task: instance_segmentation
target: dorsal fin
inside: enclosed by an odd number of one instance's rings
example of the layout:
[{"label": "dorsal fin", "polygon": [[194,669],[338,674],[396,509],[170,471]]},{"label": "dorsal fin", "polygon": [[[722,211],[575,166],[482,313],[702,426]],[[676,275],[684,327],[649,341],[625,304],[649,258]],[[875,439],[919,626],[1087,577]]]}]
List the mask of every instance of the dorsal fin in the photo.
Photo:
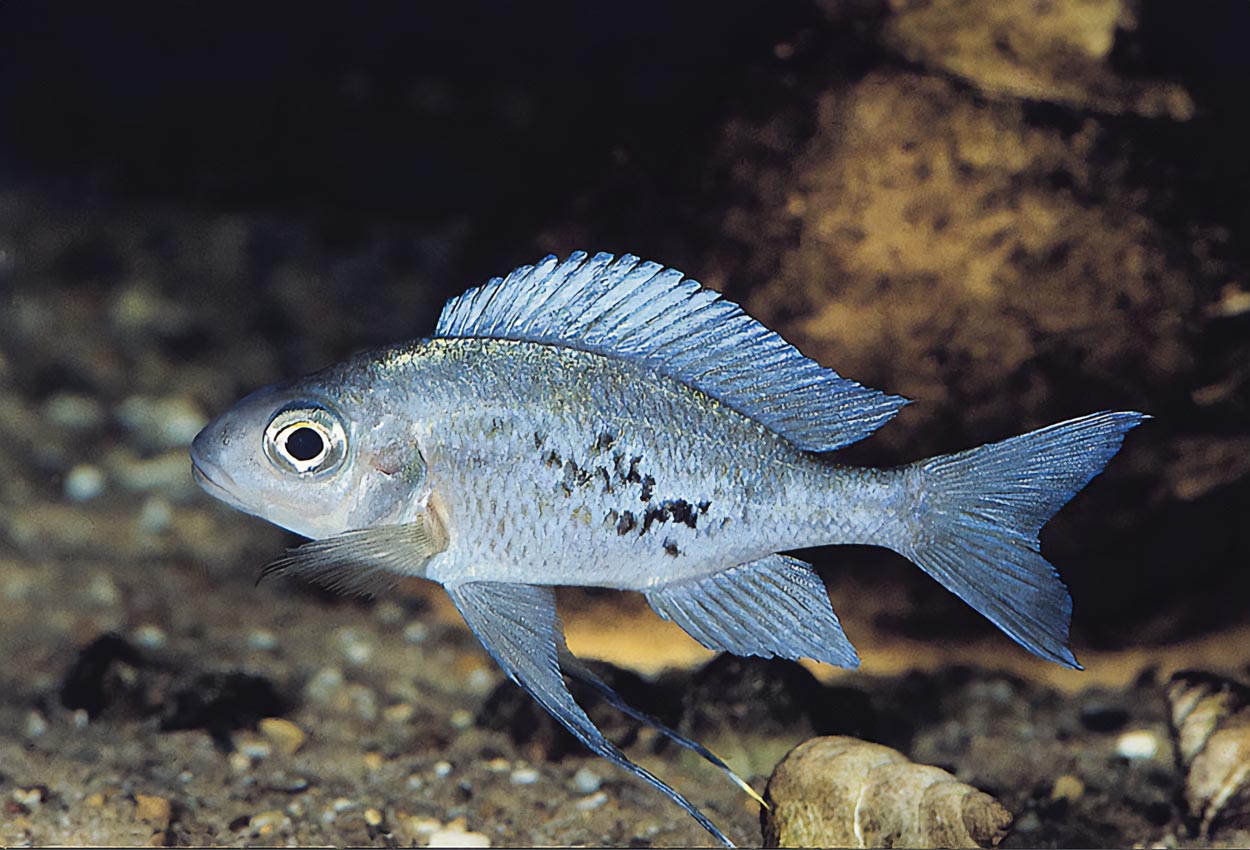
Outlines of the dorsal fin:
[{"label": "dorsal fin", "polygon": [[533,266],[524,266],[448,301],[438,321],[436,336],[511,339],[551,344],[631,360],[697,388],[806,450],[829,451],[863,438],[889,420],[908,400],[863,386],[817,364],[727,300],[676,271],[628,254],[616,259],[611,254],[574,252],[562,263],[552,254]]}]

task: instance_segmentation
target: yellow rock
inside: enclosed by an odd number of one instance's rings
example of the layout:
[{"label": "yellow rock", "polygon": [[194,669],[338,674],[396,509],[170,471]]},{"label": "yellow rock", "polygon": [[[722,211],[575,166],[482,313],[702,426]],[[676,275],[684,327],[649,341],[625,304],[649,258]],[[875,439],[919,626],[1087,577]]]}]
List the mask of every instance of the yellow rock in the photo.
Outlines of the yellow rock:
[{"label": "yellow rock", "polygon": [[306,733],[297,724],[282,718],[271,717],[261,719],[258,725],[260,733],[266,738],[281,752],[286,755],[292,755],[301,749],[307,738]]},{"label": "yellow rock", "polygon": [[159,796],[153,796],[141,794],[135,794],[136,807],[135,814],[137,819],[157,825],[163,830],[168,824],[172,817],[172,806],[169,800]]}]

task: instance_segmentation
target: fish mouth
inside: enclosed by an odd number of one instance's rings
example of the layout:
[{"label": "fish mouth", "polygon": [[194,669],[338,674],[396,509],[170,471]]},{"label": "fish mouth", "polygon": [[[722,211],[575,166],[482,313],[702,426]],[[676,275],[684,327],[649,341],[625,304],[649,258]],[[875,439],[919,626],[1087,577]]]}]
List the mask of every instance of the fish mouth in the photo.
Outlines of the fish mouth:
[{"label": "fish mouth", "polygon": [[[193,456],[192,461],[192,476],[194,480],[206,493],[238,510],[250,514],[251,510],[240,502],[234,495],[232,490],[218,481],[201,465],[201,461]],[[233,485],[233,481],[229,475],[220,470],[214,469],[213,471],[217,476]]]}]

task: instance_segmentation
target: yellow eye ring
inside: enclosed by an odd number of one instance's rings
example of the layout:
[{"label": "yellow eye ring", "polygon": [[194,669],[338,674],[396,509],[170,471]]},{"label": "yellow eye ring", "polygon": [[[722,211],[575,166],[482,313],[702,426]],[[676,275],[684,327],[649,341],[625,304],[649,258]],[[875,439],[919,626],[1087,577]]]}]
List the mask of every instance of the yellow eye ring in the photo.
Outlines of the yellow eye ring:
[{"label": "yellow eye ring", "polygon": [[278,470],[304,476],[325,474],[335,469],[341,464],[346,453],[346,434],[338,417],[324,407],[303,403],[296,406],[287,406],[275,413],[265,431],[263,445],[266,457]]}]

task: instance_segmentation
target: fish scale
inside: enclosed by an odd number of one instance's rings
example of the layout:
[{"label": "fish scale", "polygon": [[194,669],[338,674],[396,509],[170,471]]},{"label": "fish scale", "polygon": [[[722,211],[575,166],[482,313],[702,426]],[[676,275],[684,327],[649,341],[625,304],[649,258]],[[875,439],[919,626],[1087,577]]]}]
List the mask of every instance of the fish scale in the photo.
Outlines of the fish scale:
[{"label": "fish scale", "polygon": [[1079,667],[1067,643],[1072,601],[1053,567],[1040,555],[1039,530],[1119,450],[1126,433],[1148,417],[1134,412],[1098,412],[984,446],[884,470],[838,466],[828,453],[864,437],[896,415],[907,400],[856,383],[810,360],[723,298],[670,269],[632,257],[576,252],[563,261],[551,256],[448,301],[433,338],[371,352],[312,376],[259,390],[205,427],[192,446],[193,473],[204,489],[233,505],[312,539],[265,567],[265,572],[298,575],[345,592],[378,592],[400,576],[428,577],[443,585],[468,625],[504,671],[590,748],[663,793],[724,844],[729,839],[688,799],[636,764],[605,738],[568,691],[564,676],[582,679],[611,704],[714,763],[757,800],[759,795],[702,746],[631,707],[567,652],[552,585],[587,585],[643,591],[653,609],[710,649],[855,666],[860,663],[812,566],[782,552],[815,545],[865,542],[905,555],[1032,653],[1068,667]]}]

